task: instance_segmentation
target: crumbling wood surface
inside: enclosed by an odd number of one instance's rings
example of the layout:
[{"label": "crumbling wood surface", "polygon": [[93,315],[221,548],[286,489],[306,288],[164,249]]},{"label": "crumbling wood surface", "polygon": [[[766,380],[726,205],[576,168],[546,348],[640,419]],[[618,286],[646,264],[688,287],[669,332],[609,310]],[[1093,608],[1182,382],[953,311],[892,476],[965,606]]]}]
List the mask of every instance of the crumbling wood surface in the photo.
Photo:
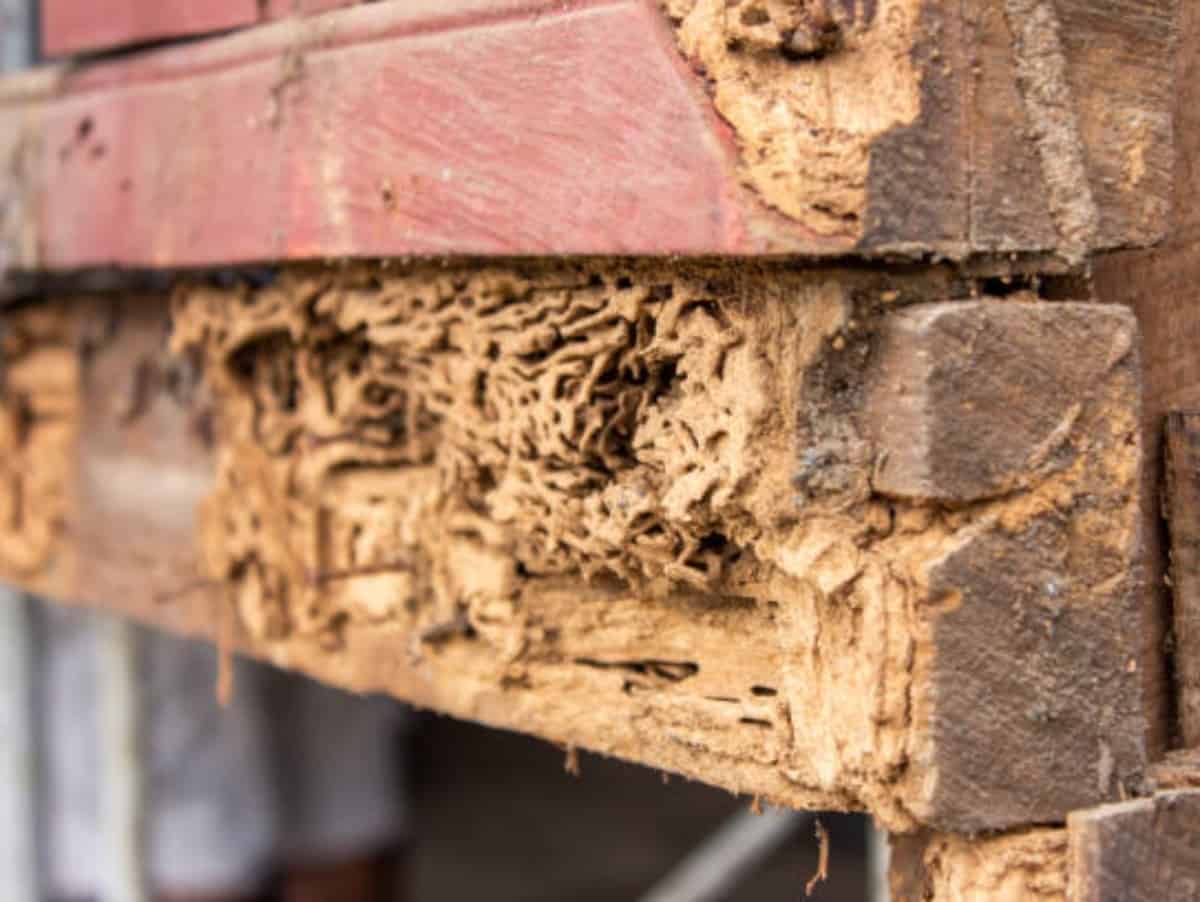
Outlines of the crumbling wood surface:
[{"label": "crumbling wood surface", "polygon": [[1147,797],[1072,812],[1065,827],[1034,827],[991,836],[973,837],[943,834],[916,834],[892,838],[891,896],[899,902],[1125,902],[1189,902],[1200,896],[1200,791],[1181,789],[1163,791]]},{"label": "crumbling wood surface", "polygon": [[871,809],[892,829],[975,830],[1049,821],[1139,786],[1147,759],[1135,582],[1130,576],[1140,542],[1137,346],[1132,320],[1121,308],[1016,298],[978,300],[949,271],[802,271],[774,265],[607,263],[422,264],[289,270],[264,285],[182,283],[168,308],[163,296],[65,299],[6,313],[1,565],[7,577],[60,598],[114,606],[182,632],[236,636],[245,649],[352,689],[383,689],[426,706],[664,768],[793,806]]},{"label": "crumbling wood surface", "polygon": [[0,182],[11,259],[30,269],[99,265],[188,266],[262,260],[431,253],[862,254],[986,259],[993,268],[1077,266],[1098,248],[1143,246],[1161,238],[1167,222],[1172,164],[1171,77],[1175,1],[977,0],[959,5],[923,0],[826,0],[811,5],[727,0],[456,0],[452,3],[384,2],[255,28],[227,37],[74,67],[41,78],[42,99],[10,86],[0,112],[7,144]]},{"label": "crumbling wood surface", "polygon": [[890,887],[891,897],[896,902],[1067,902],[1076,900],[1070,893],[1072,878],[1068,857],[1069,840],[1067,830],[1060,827],[1036,827],[993,836],[975,837],[947,834],[918,834],[891,837]]},{"label": "crumbling wood surface", "polygon": [[1170,532],[1170,576],[1172,584],[1177,716],[1182,741],[1186,747],[1200,746],[1200,413],[1175,411],[1169,414],[1166,421],[1166,471],[1165,506]]}]

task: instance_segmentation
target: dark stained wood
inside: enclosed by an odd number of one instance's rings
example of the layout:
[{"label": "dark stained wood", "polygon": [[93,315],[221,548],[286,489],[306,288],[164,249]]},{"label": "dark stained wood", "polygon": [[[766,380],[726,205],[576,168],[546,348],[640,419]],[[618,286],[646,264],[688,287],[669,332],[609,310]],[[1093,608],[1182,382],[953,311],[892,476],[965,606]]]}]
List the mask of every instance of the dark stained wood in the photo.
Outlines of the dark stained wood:
[{"label": "dark stained wood", "polygon": [[[1200,241],[1200,3],[1182,3],[1180,9],[1179,35],[1175,56],[1173,123],[1175,146],[1169,231],[1160,247],[1099,255],[1093,262],[1093,289],[1099,300],[1129,305],[1137,315],[1142,335],[1144,439],[1146,462],[1143,502],[1145,510],[1145,567],[1140,576],[1146,596],[1141,615],[1147,644],[1145,661],[1164,661],[1169,618],[1166,592],[1167,541],[1161,515],[1161,500],[1164,423],[1169,410],[1200,409]],[[1166,712],[1168,688],[1165,666],[1146,670],[1146,693]],[[1158,749],[1165,749],[1168,739],[1165,730],[1151,740]]]},{"label": "dark stained wood", "polygon": [[[1080,401],[1115,368],[1135,363],[1134,320],[1128,310],[1113,304],[949,303],[920,305],[890,317],[878,350],[877,374],[871,405],[875,437],[881,451],[872,484],[887,495],[962,504],[998,497],[1035,483],[1062,463],[1057,457],[1080,413]],[[1089,355],[1069,353],[1073,346],[1093,349]]]},{"label": "dark stained wood", "polygon": [[[940,703],[936,725],[940,781],[937,806],[971,828],[974,813],[1017,805],[1039,822],[1051,821],[1050,809],[1068,810],[1137,782],[1147,761],[1141,737],[1147,727],[1136,675],[1143,662],[1126,624],[1137,618],[1141,602],[1132,572],[1142,541],[1129,519],[1136,500],[1129,494],[1101,503],[1096,495],[1076,508],[1070,528],[1052,516],[981,533],[930,568],[932,596],[947,599],[947,610],[934,626],[934,678]],[[959,303],[919,305],[890,317],[877,351],[870,417],[879,450],[872,482],[877,491],[899,498],[932,500],[951,505],[975,504],[1023,493],[1054,492],[1052,476],[1070,469],[1083,448],[1076,436],[1103,422],[1114,443],[1137,444],[1135,321],[1127,309],[1078,303]],[[1094,447],[1088,468],[1105,473],[1107,451]],[[1130,477],[1115,467],[1109,479]],[[1043,756],[1053,733],[1055,752]],[[1126,389],[1111,393],[1114,380]]]},{"label": "dark stained wood", "polygon": [[1170,574],[1172,586],[1177,711],[1182,739],[1186,746],[1200,746],[1200,413],[1174,411],[1168,414],[1166,422],[1166,479],[1165,502],[1170,538]]},{"label": "dark stained wood", "polygon": [[1188,902],[1200,897],[1200,792],[1181,790],[1160,793],[1155,796],[1073,813],[1069,818],[1071,899],[1075,902]]}]

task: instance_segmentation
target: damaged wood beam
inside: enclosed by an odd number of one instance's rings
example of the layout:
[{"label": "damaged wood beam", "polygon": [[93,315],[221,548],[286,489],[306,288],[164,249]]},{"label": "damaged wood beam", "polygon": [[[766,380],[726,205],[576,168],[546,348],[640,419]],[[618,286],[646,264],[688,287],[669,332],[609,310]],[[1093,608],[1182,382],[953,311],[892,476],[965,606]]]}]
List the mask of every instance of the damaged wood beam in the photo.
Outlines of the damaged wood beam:
[{"label": "damaged wood beam", "polygon": [[943,834],[916,834],[892,839],[891,887],[894,900],[936,902],[1178,902],[1188,902],[1200,893],[1200,791],[1182,789],[1162,791],[1147,797],[1072,812],[1065,827],[1033,827],[1004,834],[977,837]]},{"label": "damaged wood beam", "polygon": [[167,628],[214,638],[352,690],[381,690],[439,710],[659,767],[792,807],[868,809],[891,829],[987,830],[1063,820],[1068,812],[1139,790],[1159,712],[1144,685],[1145,641],[1140,633],[1141,469],[1137,328],[1124,308],[1013,297],[976,299],[952,271],[799,270],[781,265],[592,261],[292,268],[232,284],[190,279],[164,296],[63,298],[5,312],[0,498],[0,569],[7,579],[58,598],[115,607]]},{"label": "damaged wood beam", "polygon": [[922,833],[891,837],[890,883],[891,897],[896,902],[1069,902],[1076,902],[1069,893],[1071,878],[1068,831],[1061,827],[1034,827],[1003,834],[974,837],[951,834]]},{"label": "damaged wood beam", "polygon": [[1075,0],[978,0],[952,5],[923,0],[824,0],[818,23],[809,8],[754,0],[457,0],[451,3],[382,2],[252,28],[232,35],[59,69],[0,87],[0,231],[10,265],[35,270],[94,266],[187,267],[262,261],[434,254],[857,255],[970,260],[1002,271],[1077,268],[1096,250],[1153,245],[1168,221],[1172,167],[1171,70],[1178,3],[1086,3]]}]

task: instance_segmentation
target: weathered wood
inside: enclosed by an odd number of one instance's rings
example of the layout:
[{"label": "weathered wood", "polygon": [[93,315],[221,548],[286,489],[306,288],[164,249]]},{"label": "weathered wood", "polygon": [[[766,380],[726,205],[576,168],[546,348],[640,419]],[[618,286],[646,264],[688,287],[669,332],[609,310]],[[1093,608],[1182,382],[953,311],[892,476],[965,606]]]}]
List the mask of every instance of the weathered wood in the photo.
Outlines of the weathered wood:
[{"label": "weathered wood", "polygon": [[354,4],[360,0],[205,0],[198,2],[186,0],[41,0],[42,51],[50,57],[111,49],[116,47],[164,39],[191,36],[241,27],[288,15],[311,14]]},{"label": "weathered wood", "polygon": [[1121,5],[1020,0],[959,6],[904,0],[833,4],[824,39],[778,3],[632,0],[458,0],[451,4],[377,3],[66,71],[41,102],[11,101],[0,107],[0,121],[25,163],[0,175],[0,193],[23,240],[13,259],[30,269],[102,265],[185,266],[260,260],[441,253],[848,254],[974,257],[1027,256],[1025,266],[1078,266],[1095,249],[1153,243],[1165,227],[1172,148],[1169,77],[1176,3],[1157,0]]},{"label": "weathered wood", "polygon": [[[1200,338],[1200,307],[1196,302],[1200,273],[1200,128],[1200,5],[1185,2],[1182,6],[1175,62],[1174,132],[1176,139],[1171,215],[1166,239],[1156,248],[1099,255],[1093,262],[1093,290],[1101,301],[1128,305],[1136,313],[1143,336],[1145,479],[1143,494],[1147,546],[1145,550],[1143,632],[1149,645],[1143,658],[1152,667],[1145,672],[1147,697],[1159,696],[1159,706],[1166,711],[1168,682],[1163,668],[1153,663],[1164,660],[1170,619],[1165,594],[1167,547],[1161,516],[1161,500],[1164,421],[1169,411],[1200,408],[1200,355],[1195,354]],[[1166,733],[1150,737],[1152,746],[1161,751],[1168,745]],[[1166,725],[1165,717],[1152,722]]]},{"label": "weathered wood", "polygon": [[1200,788],[1200,748],[1174,749],[1152,766],[1148,773],[1148,788],[1159,790],[1168,790],[1188,788]]},{"label": "weathered wood", "polygon": [[1063,827],[1038,827],[985,837],[922,833],[893,838],[890,872],[893,902],[1134,902],[1183,902],[1200,897],[1200,791],[1183,789],[1163,791],[1148,797],[1072,812]]},{"label": "weathered wood", "polygon": [[1200,792],[1181,790],[1073,813],[1069,819],[1072,902],[1188,902],[1200,897]]},{"label": "weathered wood", "polygon": [[1068,834],[1063,828],[1035,828],[996,836],[975,838],[945,834],[917,834],[891,838],[890,885],[892,902],[1069,902],[1075,902],[1074,895],[1069,895],[1071,875],[1068,863]]},{"label": "weathered wood", "polygon": [[1153,0],[973,0],[967,4],[968,42],[977,52],[973,77],[967,81],[969,130],[972,136],[972,239],[999,250],[1056,242],[1080,261],[1094,248],[1151,244],[1163,235],[1171,203],[1173,130],[1171,121],[1176,3]]},{"label": "weathered wood", "polygon": [[[167,322],[162,298],[66,301],[7,314],[3,506],[0,563],[6,576],[59,597],[118,607],[168,627],[214,637],[230,631],[252,652],[354,689],[379,689],[456,714],[658,766],[795,806],[868,807],[892,827],[974,830],[1056,819],[1138,784],[1146,761],[1131,565],[1138,546],[1138,379],[1131,318],[1104,306],[989,300],[910,306],[919,297],[968,295],[947,273],[826,272],[767,267],[598,262],[294,270],[261,287],[179,287]],[[875,484],[886,448],[919,442],[942,474],[959,439],[946,426],[947,385],[1009,420],[1031,453],[1006,458],[1006,478],[957,505],[935,490],[894,495]],[[968,385],[970,346],[946,343],[957,333],[991,366],[1061,373],[1058,393],[1015,395],[995,379]],[[900,380],[925,401],[893,420],[880,384]],[[946,360],[928,373],[903,373],[894,362],[933,349]]]},{"label": "weathered wood", "polygon": [[1170,574],[1174,599],[1173,616],[1177,712],[1182,740],[1186,746],[1200,746],[1200,414],[1176,411],[1169,414],[1166,421],[1166,484],[1165,503],[1170,535]]},{"label": "weathered wood", "polygon": [[105,49],[120,45],[195,34],[248,25],[258,20],[258,0],[208,0],[198,3],[187,0],[92,0],[83,3],[72,0],[41,0],[42,49],[45,54],[53,56]]}]

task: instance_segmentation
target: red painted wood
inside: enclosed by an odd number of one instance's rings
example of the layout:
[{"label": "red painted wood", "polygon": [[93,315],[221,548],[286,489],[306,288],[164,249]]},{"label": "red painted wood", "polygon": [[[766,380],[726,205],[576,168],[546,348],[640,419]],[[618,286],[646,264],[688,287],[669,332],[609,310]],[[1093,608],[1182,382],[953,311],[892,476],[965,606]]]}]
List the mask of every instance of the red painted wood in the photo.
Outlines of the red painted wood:
[{"label": "red painted wood", "polygon": [[749,201],[738,183],[730,140],[694,76],[681,61],[658,11],[638,0],[570,4],[511,0],[417,0],[413,3],[373,4],[329,16],[328,26],[313,30],[292,22],[83,70],[41,111],[41,180],[24,233],[40,267],[209,265],[262,260],[417,254],[646,253],[717,254],[788,250],[827,253],[849,250],[768,218]]},{"label": "red painted wood", "polygon": [[166,38],[188,36],[241,27],[265,20],[296,14],[312,14],[354,4],[362,0],[197,0],[41,0],[42,41],[44,54],[55,56],[90,52]]},{"label": "red painted wood", "polygon": [[259,19],[257,0],[118,0],[41,0],[41,23],[43,52],[53,56],[90,51],[175,36],[195,34],[248,25]]}]

